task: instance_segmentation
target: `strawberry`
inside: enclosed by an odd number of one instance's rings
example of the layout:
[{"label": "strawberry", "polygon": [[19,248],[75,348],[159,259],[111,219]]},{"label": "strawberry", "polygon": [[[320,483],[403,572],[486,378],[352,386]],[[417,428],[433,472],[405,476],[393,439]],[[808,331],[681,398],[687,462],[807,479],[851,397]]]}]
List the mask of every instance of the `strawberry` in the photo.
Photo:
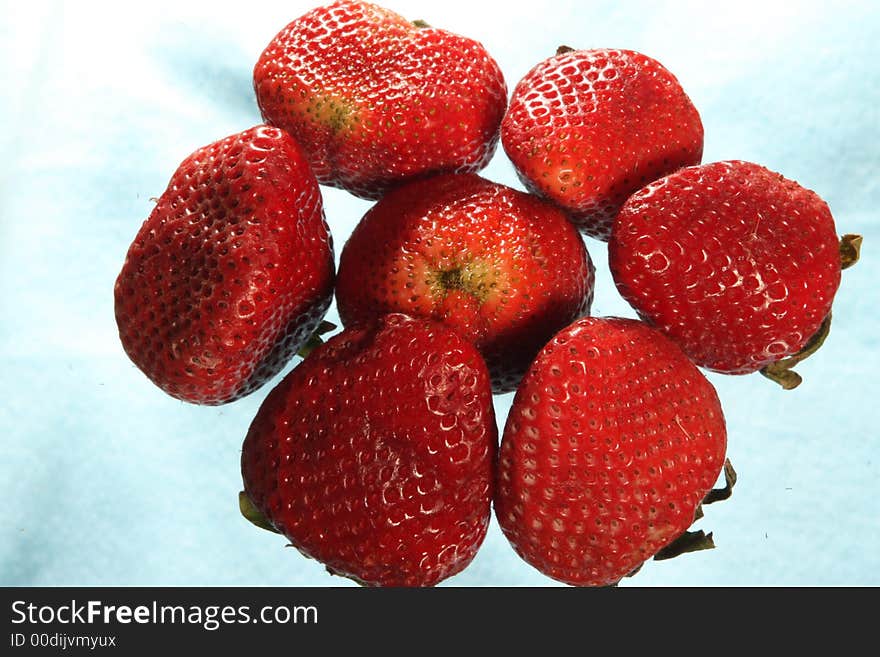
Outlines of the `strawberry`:
[{"label": "strawberry", "polygon": [[562,46],[556,55],[538,64],[515,87],[501,130],[502,145],[526,188],[565,207],[584,234],[607,241],[613,219],[628,196],[646,184],[681,167],[701,162],[704,130],[698,112],[675,77],[656,60],[632,50],[573,50]]},{"label": "strawberry", "polygon": [[560,329],[589,311],[593,294],[594,268],[580,235],[560,210],[538,198],[489,181],[474,174],[447,174],[409,183],[388,193],[365,214],[341,252],[336,296],[340,317],[345,325],[392,311],[435,319],[455,329],[476,345],[486,359],[496,393],[513,390],[539,349]]},{"label": "strawberry", "polygon": [[502,530],[518,554],[541,572],[557,580],[577,586],[602,586],[616,583],[685,532],[695,519],[695,513],[721,472],[726,448],[726,430],[722,410],[714,388],[676,345],[659,332],[636,320],[612,318],[583,318],[557,334],[539,354],[518,389],[507,419],[500,451],[494,510]]},{"label": "strawberry", "polygon": [[263,119],[290,132],[304,145],[319,182],[348,190],[363,198],[375,199],[389,187],[406,179],[443,171],[477,171],[487,165],[497,146],[499,125],[506,106],[507,90],[500,68],[479,42],[415,21],[409,21],[391,11],[366,2],[343,0],[314,9],[289,24],[270,42],[254,68],[254,87]]},{"label": "strawberry", "polygon": [[841,278],[841,261],[834,220],[826,203],[817,194],[757,164],[741,161],[725,161],[682,169],[640,190],[625,204],[615,224],[609,246],[609,262],[618,290],[640,315],[677,342],[694,362],[707,369],[729,374],[742,374],[757,371],[798,352],[819,330],[828,315]]},{"label": "strawberry", "polygon": [[181,163],[130,247],[115,286],[115,312],[120,339],[128,356],[156,385],[175,398],[198,404],[223,404],[247,395],[278,373],[318,326],[332,299],[334,273],[333,246],[323,212],[320,189],[300,148],[290,136],[274,127],[257,126],[198,149]]},{"label": "strawberry", "polygon": [[490,516],[492,473],[497,437],[488,372],[476,349],[457,334],[439,324],[392,313],[365,324],[349,327],[317,348],[269,394],[252,423],[243,446],[241,463],[246,499],[265,520],[304,554],[324,563],[330,571],[371,586],[431,586],[461,571],[471,562],[485,536]]}]

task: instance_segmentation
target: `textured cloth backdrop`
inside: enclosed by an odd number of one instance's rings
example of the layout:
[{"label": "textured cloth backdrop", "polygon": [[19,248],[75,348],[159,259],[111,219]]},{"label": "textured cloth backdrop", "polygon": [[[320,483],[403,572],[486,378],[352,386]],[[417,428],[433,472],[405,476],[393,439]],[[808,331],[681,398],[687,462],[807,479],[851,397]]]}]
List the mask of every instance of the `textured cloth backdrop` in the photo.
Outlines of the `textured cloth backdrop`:
[{"label": "textured cloth backdrop", "polygon": [[[156,389],[125,357],[115,331],[112,288],[129,244],[179,162],[195,148],[260,122],[251,84],[251,69],[262,49],[282,26],[312,7],[309,2],[2,3],[2,192],[0,196],[0,427],[3,437],[0,481],[6,516],[0,536],[0,585],[351,585],[244,521],[237,511],[240,441],[270,385],[232,405],[208,409],[177,402]],[[653,56],[676,74],[702,114],[706,136],[704,162],[737,158],[759,162],[817,191],[829,202],[840,231],[865,235],[864,260],[844,273],[831,336],[822,351],[799,367],[806,383],[787,393],[762,377],[709,376],[719,391],[729,425],[729,455],[741,477],[732,499],[709,509],[698,526],[713,532],[718,549],[647,565],[628,585],[880,585],[880,432],[877,427],[878,215],[880,12],[874,2],[554,2],[548,7],[525,3],[388,0],[389,9],[479,39],[500,63],[511,89],[531,67],[560,46],[632,48]],[[516,556],[495,524],[474,563],[447,585],[553,585]],[[338,251],[369,204],[336,190],[324,189],[325,206]],[[604,244],[586,240],[598,271],[594,314],[634,316],[610,282]],[[521,188],[500,149],[484,176]],[[495,398],[502,426],[512,395]]]}]

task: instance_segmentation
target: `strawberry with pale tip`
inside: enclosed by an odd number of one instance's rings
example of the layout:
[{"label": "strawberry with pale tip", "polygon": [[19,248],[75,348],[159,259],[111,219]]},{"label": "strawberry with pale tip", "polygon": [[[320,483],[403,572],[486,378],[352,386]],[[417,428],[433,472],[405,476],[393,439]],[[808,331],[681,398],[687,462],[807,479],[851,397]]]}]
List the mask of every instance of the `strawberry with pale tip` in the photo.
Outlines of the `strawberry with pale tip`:
[{"label": "strawberry with pale tip", "polygon": [[314,9],[288,24],[267,46],[254,68],[254,87],[263,119],[288,131],[303,144],[319,182],[345,189],[360,197],[373,199],[404,180],[445,171],[478,171],[487,165],[497,146],[499,125],[507,102],[507,88],[499,66],[479,42],[417,21],[412,21],[379,6],[356,0],[342,0]]},{"label": "strawberry with pale tip", "polygon": [[534,356],[556,331],[589,312],[594,287],[594,267],[580,235],[561,210],[538,198],[471,174],[447,174],[406,184],[388,193],[364,215],[341,252],[336,294],[339,315],[345,325],[394,311],[430,318],[450,326],[478,347],[488,364],[496,393],[514,389]]}]

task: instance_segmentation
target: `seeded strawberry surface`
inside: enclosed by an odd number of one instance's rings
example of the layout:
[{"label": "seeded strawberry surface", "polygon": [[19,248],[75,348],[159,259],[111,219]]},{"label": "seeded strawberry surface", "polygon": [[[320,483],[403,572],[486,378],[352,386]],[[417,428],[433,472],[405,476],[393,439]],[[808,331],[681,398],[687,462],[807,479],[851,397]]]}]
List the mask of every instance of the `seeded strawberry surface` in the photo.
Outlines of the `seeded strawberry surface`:
[{"label": "seeded strawberry surface", "polygon": [[251,426],[244,443],[241,464],[246,493],[258,510],[302,552],[324,563],[332,572],[375,586],[431,586],[468,566],[484,537],[488,526],[497,434],[487,369],[475,348],[452,331],[437,324],[400,315],[387,315],[369,324],[348,328],[314,351],[270,393]]},{"label": "seeded strawberry surface", "polygon": [[826,203],[815,193],[759,165],[741,161],[727,161],[683,169],[637,192],[626,204],[618,217],[609,246],[609,263],[619,291],[642,316],[675,340],[698,365],[723,373],[740,374],[752,372],[797,352],[814,335],[829,312],[840,281],[839,244],[832,215]]},{"label": "seeded strawberry surface", "polygon": [[319,182],[339,187],[365,198],[377,198],[383,191],[405,179],[443,171],[477,171],[487,165],[497,146],[499,125],[506,106],[507,90],[500,68],[479,42],[407,19],[370,3],[345,0],[315,9],[287,25],[269,44],[254,68],[254,86],[264,120],[289,132],[304,145]]},{"label": "seeded strawberry surface", "polygon": [[593,295],[594,268],[580,235],[560,210],[537,198],[471,174],[448,174],[410,183],[388,193],[363,218],[342,250],[336,293],[340,317],[345,325],[394,311],[430,318],[450,326],[476,345],[486,359],[496,393],[514,389],[533,358],[554,333],[589,311]]},{"label": "seeded strawberry surface", "polygon": [[258,126],[203,147],[184,160],[133,241],[115,285],[115,311],[121,342],[128,356],[155,384],[174,397],[198,404],[222,404],[247,395],[279,372],[317,327],[332,299],[334,269],[332,241],[325,221],[319,188],[302,151],[291,137],[274,127]]},{"label": "seeded strawberry surface", "polygon": [[583,318],[557,334],[538,356],[518,390],[509,413],[500,450],[494,512],[505,535],[521,557],[544,574],[571,585],[596,586],[614,584],[688,529],[694,520],[695,511],[719,475],[725,456],[726,432],[722,409],[714,388],[673,342],[640,321],[614,318]]},{"label": "seeded strawberry surface", "polygon": [[573,50],[561,53],[537,65],[516,86],[502,124],[501,142],[526,188],[565,207],[584,234],[607,241],[613,219],[629,195],[642,186],[681,167],[700,163],[703,147],[703,126],[698,112],[675,77],[657,61],[636,51],[611,49]]}]

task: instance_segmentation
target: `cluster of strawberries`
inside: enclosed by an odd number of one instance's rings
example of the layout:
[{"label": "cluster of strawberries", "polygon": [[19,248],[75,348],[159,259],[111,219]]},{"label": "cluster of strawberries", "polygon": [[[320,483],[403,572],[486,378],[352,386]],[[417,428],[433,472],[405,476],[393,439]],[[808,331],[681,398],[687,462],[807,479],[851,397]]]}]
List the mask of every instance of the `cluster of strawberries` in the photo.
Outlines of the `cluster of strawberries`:
[{"label": "cluster of strawberries", "polygon": [[[522,78],[510,97],[500,68],[479,43],[364,2],[341,0],[296,18],[271,41],[254,68],[254,87],[264,123],[201,148],[184,160],[131,245],[114,290],[120,340],[130,358],[162,391],[195,404],[224,404],[249,394],[277,375],[298,352],[304,358],[265,399],[243,443],[241,510],[254,523],[282,534],[300,551],[366,586],[432,586],[469,565],[486,534],[492,512],[517,554],[544,574],[572,585],[613,585],[648,559],[706,544],[688,530],[704,503],[727,495],[735,474],[725,465],[726,431],[720,399],[698,367],[733,374],[761,371],[790,389],[800,381],[790,366],[820,345],[843,269],[857,259],[859,237],[838,238],[828,206],[814,193],[756,164],[733,160],[702,165],[703,129],[699,114],[675,77],[654,59],[634,51],[561,49]],[[610,268],[618,289],[643,320],[589,317],[595,270],[580,233],[608,242]],[[333,242],[323,209],[320,183],[376,201],[350,236],[335,267]],[[476,174],[491,160],[499,141],[529,193],[488,181]],[[499,448],[492,393],[516,391]],[[322,321],[335,295],[343,329],[324,343],[318,335],[334,328]],[[723,468],[729,485],[712,490]]]}]

